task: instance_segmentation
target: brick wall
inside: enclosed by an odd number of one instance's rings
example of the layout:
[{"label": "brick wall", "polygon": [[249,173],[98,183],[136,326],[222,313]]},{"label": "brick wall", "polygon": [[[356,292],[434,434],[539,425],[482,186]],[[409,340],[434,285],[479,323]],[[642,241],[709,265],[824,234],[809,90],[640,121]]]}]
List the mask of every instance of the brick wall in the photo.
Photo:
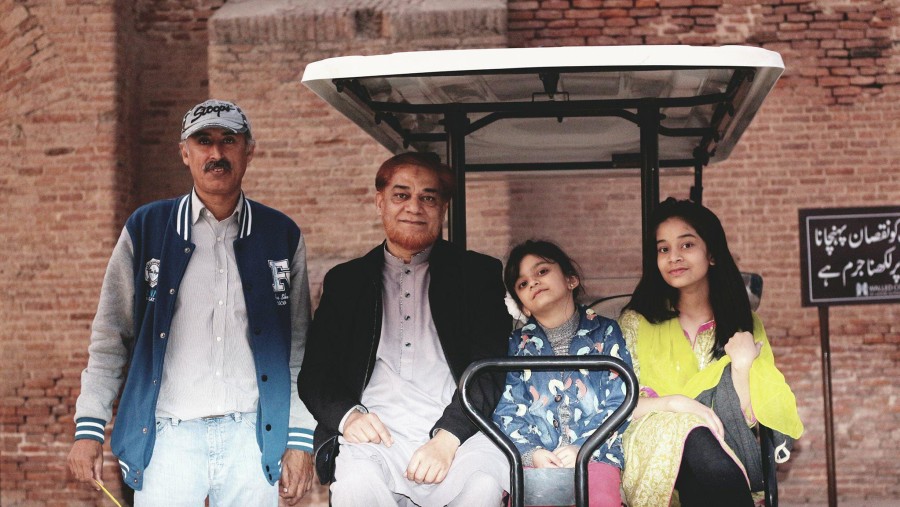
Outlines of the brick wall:
[{"label": "brick wall", "polygon": [[[0,231],[0,274],[6,282],[0,314],[3,325],[0,356],[0,505],[48,505],[93,498],[90,492],[63,488],[65,477],[62,459],[71,441],[74,398],[78,391],[78,373],[85,363],[88,328],[94,312],[103,271],[131,196],[121,188],[130,186],[130,173],[117,170],[117,160],[128,153],[116,147],[120,125],[126,121],[127,111],[118,106],[116,12],[111,1],[64,5],[53,1],[1,1],[0,8],[0,128],[3,146],[0,158],[0,203],[4,210]],[[107,477],[115,477],[116,469],[107,467]]]},{"label": "brick wall", "polygon": [[[72,439],[74,402],[79,390],[79,374],[86,362],[86,345],[106,261],[126,217],[139,203],[186,190],[190,185],[176,150],[180,116],[189,106],[206,96],[206,20],[212,7],[197,6],[186,16],[183,4],[110,2],[76,3],[3,1],[0,5],[0,73],[2,85],[0,122],[4,136],[0,198],[8,212],[3,223],[2,272],[12,282],[1,310],[4,322],[2,382],[0,386],[0,437],[2,456],[0,505],[54,505],[94,503],[95,493],[66,482],[64,459]],[[116,496],[127,497],[117,484],[118,468],[108,451],[104,476]],[[165,135],[168,148],[158,150],[159,138]],[[200,31],[200,42],[189,46],[192,35]],[[179,79],[192,71],[203,77]],[[180,49],[166,52],[164,45]]]},{"label": "brick wall", "polygon": [[131,137],[140,147],[130,165],[135,171],[136,182],[133,194],[138,204],[185,193],[191,186],[191,179],[177,152],[182,115],[192,106],[209,96],[207,55],[209,46],[207,21],[225,0],[139,0],[129,6],[133,19],[129,30],[132,41],[133,55],[132,63],[136,71],[137,92],[131,98],[137,111],[140,111],[140,120],[133,125]]},{"label": "brick wall", "polygon": [[[175,151],[181,114],[207,95],[236,100],[250,115],[260,144],[246,180],[248,195],[286,211],[301,225],[309,243],[311,281],[316,295],[326,269],[368,249],[383,237],[372,203],[372,174],[388,153],[299,84],[306,63],[331,56],[464,47],[608,44],[752,44],[781,52],[788,70],[729,160],[705,171],[705,202],[720,215],[742,268],[765,276],[765,293],[760,310],[784,373],[797,394],[807,431],[779,482],[784,505],[825,502],[824,435],[816,310],[800,308],[797,209],[804,207],[894,205],[900,200],[896,135],[900,114],[897,80],[897,1],[803,0],[522,0],[467,2],[428,0],[275,0],[263,2],[203,0],[60,2],[52,0],[0,0],[0,202],[8,212],[0,227],[0,272],[8,282],[0,319],[5,325],[0,340],[0,505],[104,505],[104,499],[66,480],[63,461],[71,443],[72,413],[103,270],[125,216],[140,203],[186,191],[191,182]],[[556,239],[582,264],[593,295],[628,290],[639,272],[639,178],[618,171],[604,176],[582,172],[551,178],[535,175],[512,178],[472,175],[468,185],[469,247],[503,258],[511,245],[530,236]],[[893,381],[900,357],[900,305],[832,308],[831,318],[839,494],[843,500],[900,497],[895,455],[900,454],[900,410]],[[685,197],[692,178],[681,173],[664,173],[661,194]],[[121,499],[112,458],[107,453],[105,476]],[[305,504],[323,506],[326,497],[320,488]]]}]

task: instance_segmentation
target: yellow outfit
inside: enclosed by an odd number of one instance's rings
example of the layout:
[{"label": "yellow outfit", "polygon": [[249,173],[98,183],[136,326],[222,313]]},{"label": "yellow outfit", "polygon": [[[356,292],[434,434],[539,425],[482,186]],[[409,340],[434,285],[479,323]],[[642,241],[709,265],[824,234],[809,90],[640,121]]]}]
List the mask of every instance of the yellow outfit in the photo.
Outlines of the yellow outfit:
[{"label": "yellow outfit", "polygon": [[[623,313],[619,321],[644,396],[649,388],[659,396],[678,394],[693,398],[717,385],[726,365],[731,363],[727,355],[717,360],[712,360],[711,353],[715,339],[715,327],[710,327],[698,332],[693,349],[676,318],[657,324],[650,323],[639,314],[630,310]],[[628,505],[632,507],[669,505],[680,464],[685,439],[691,430],[704,424],[699,417],[687,413],[653,412],[631,423],[624,436],[625,467],[622,481]],[[797,410],[795,397],[774,363],[774,357],[762,323],[754,313],[754,340],[763,345],[759,355],[750,368],[750,392],[753,415],[762,424],[796,439],[804,432]],[[722,447],[744,468],[723,440]]]}]

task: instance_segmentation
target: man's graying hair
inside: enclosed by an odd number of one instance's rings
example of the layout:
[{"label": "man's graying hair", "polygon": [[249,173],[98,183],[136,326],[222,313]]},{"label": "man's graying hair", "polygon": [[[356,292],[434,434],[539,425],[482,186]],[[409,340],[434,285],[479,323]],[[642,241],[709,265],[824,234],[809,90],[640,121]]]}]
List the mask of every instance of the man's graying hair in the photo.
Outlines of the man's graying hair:
[{"label": "man's graying hair", "polygon": [[395,173],[400,167],[411,166],[423,168],[434,172],[438,178],[440,186],[439,193],[444,200],[449,201],[455,193],[456,180],[453,170],[447,165],[441,162],[439,156],[433,153],[406,152],[393,156],[383,163],[376,174],[375,182],[376,190],[382,192]]}]

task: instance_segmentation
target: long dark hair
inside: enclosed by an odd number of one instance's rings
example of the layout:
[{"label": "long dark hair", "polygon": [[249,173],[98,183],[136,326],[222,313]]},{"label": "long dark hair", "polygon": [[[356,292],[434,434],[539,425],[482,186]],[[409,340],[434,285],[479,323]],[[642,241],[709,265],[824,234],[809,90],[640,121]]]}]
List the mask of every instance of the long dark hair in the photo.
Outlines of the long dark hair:
[{"label": "long dark hair", "polygon": [[515,285],[520,273],[520,264],[526,255],[534,255],[548,261],[558,264],[565,277],[575,277],[579,280],[579,284],[573,291],[573,297],[577,304],[578,298],[584,291],[581,277],[577,263],[568,256],[559,246],[552,242],[543,240],[528,240],[515,246],[510,253],[504,271],[504,282],[508,292],[521,309],[522,303],[515,290]]},{"label": "long dark hair", "polygon": [[716,339],[712,352],[713,357],[717,359],[725,355],[724,346],[735,333],[741,331],[753,332],[753,320],[748,297],[742,276],[729,250],[723,228],[719,220],[713,212],[701,205],[688,200],[677,200],[670,197],[658,205],[651,216],[648,238],[644,243],[642,259],[643,273],[630,301],[625,308],[637,311],[652,323],[657,324],[678,316],[678,305],[679,291],[666,283],[661,275],[657,261],[656,233],[659,225],[671,217],[680,218],[696,230],[701,239],[706,243],[707,252],[714,261],[707,273],[709,284],[709,297],[716,325]]}]

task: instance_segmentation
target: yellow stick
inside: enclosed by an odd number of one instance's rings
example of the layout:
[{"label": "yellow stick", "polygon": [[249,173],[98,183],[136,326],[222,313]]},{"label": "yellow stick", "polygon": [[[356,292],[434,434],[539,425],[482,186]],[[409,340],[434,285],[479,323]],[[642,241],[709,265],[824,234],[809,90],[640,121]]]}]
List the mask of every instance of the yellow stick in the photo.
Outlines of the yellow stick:
[{"label": "yellow stick", "polygon": [[117,507],[122,507],[122,506],[118,500],[102,485],[99,481],[95,479],[94,481],[101,489],[112,501]]}]

